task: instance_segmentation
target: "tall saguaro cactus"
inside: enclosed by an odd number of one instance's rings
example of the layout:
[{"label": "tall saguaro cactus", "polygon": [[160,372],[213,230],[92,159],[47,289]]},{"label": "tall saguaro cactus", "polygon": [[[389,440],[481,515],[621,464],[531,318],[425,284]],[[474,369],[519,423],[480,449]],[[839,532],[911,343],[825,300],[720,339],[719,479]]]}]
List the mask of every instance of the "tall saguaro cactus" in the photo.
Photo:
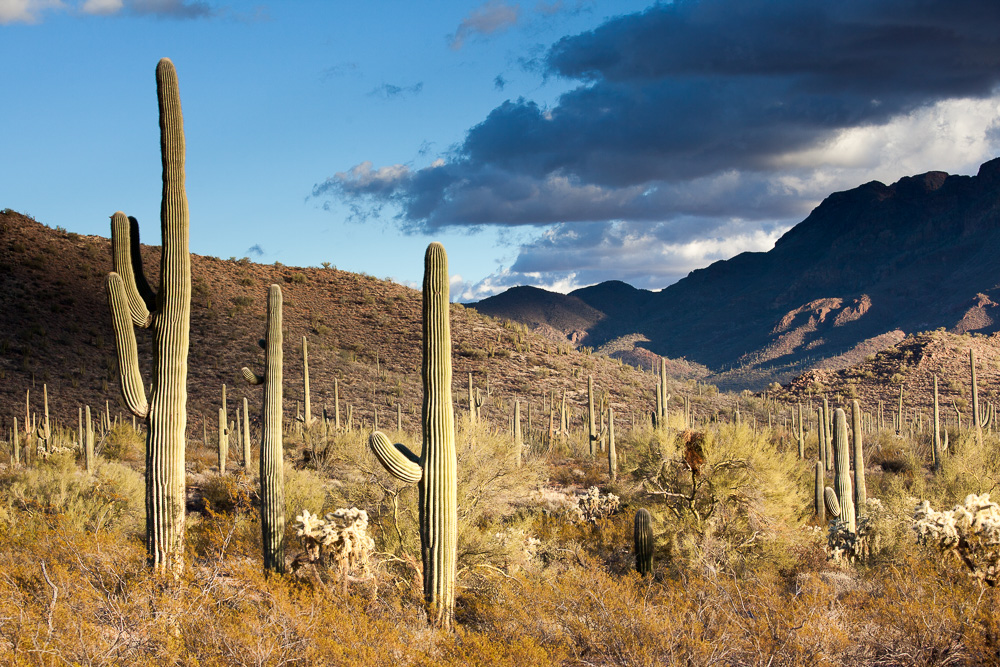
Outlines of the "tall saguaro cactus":
[{"label": "tall saguaro cactus", "polygon": [[976,363],[974,350],[970,347],[970,364],[972,395],[973,400],[972,413],[973,425],[976,431],[977,444],[982,448],[982,432],[983,428],[988,428],[992,420],[992,414],[987,410],[980,410],[976,369]]},{"label": "tall saguaro cactus", "polygon": [[269,288],[267,300],[267,327],[265,340],[260,341],[265,351],[265,373],[262,378],[246,367],[242,367],[242,375],[250,384],[263,385],[262,433],[259,456],[262,547],[265,572],[283,573],[285,569],[284,554],[284,534],[285,530],[282,433],[283,369],[282,296],[280,286],[273,284]]},{"label": "tall saguaro cactus", "polygon": [[852,484],[849,471],[849,446],[846,414],[843,409],[837,408],[834,414],[834,420],[832,446],[835,469],[835,490],[840,509],[840,516],[848,527],[849,532],[856,533],[856,526],[855,511]]},{"label": "tall saguaro cactus", "polygon": [[862,432],[862,417],[859,399],[853,399],[851,404],[852,420],[852,459],[854,471],[854,484],[853,488],[856,517],[862,517],[866,511],[867,497]]},{"label": "tall saguaro cactus", "polygon": [[423,286],[423,356],[422,373],[423,389],[422,422],[423,449],[419,458],[402,444],[393,445],[385,435],[376,431],[371,434],[370,446],[376,456],[389,472],[404,482],[418,484],[419,521],[423,567],[423,585],[429,620],[436,626],[450,629],[454,616],[457,545],[457,466],[453,407],[451,395],[451,346],[449,312],[449,287],[446,252],[440,243],[431,243],[426,250]]},{"label": "tall saguaro cactus", "polygon": [[[169,59],[161,59],[156,70],[161,137],[162,179],[161,223],[162,245],[159,291],[154,295],[142,271],[137,221],[117,211],[111,219],[113,268],[106,282],[118,356],[121,390],[128,408],[136,416],[147,421],[146,472],[147,551],[150,564],[158,570],[169,570],[177,574],[183,567],[185,516],[185,444],[191,281],[189,246],[189,218],[184,174],[185,143],[176,70]],[[133,325],[153,330],[153,377],[148,401],[140,373]]]}]

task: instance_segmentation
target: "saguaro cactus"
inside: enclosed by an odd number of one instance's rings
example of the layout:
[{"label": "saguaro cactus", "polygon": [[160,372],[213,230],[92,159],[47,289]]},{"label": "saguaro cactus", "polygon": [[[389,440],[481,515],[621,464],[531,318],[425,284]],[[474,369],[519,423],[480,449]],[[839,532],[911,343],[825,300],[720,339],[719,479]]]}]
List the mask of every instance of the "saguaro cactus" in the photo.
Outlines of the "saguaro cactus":
[{"label": "saguaro cactus", "polygon": [[614,424],[614,415],[613,408],[608,407],[608,451],[609,477],[614,482],[617,477],[617,459]]},{"label": "saguaro cactus", "polygon": [[863,452],[862,429],[862,415],[859,401],[855,398],[851,403],[852,417],[852,455],[854,471],[854,503],[856,515],[860,517],[864,514],[867,502],[867,492],[865,476],[865,465]]},{"label": "saguaro cactus", "polygon": [[221,407],[219,409],[218,436],[218,466],[220,474],[224,474],[228,457],[230,431],[228,426],[225,408]]},{"label": "saguaro cactus", "polygon": [[89,475],[93,472],[94,462],[94,433],[90,407],[88,404],[85,408],[85,425],[84,448],[85,467]]},{"label": "saguaro cactus", "polygon": [[840,507],[840,516],[848,527],[849,532],[856,533],[856,520],[851,479],[849,469],[848,436],[846,415],[844,409],[838,408],[834,414],[833,440],[832,445],[835,468],[835,488]]},{"label": "saguaro cactus", "polygon": [[242,449],[242,463],[244,468],[248,468],[250,464],[251,454],[251,442],[249,421],[248,408],[248,400],[244,396],[243,401],[243,409],[242,414],[243,418]]},{"label": "saguaro cactus", "polygon": [[523,440],[521,424],[520,401],[515,399],[513,415],[513,435],[515,455],[515,461],[518,468],[522,466]]},{"label": "saguaro cactus", "polygon": [[988,409],[981,411],[979,402],[975,355],[974,350],[970,347],[970,364],[972,395],[973,400],[972,411],[973,424],[976,431],[977,444],[982,448],[982,432],[983,428],[988,428],[992,420],[992,415]]},{"label": "saguaro cactus", "polygon": [[260,342],[265,351],[265,373],[262,378],[244,366],[241,373],[250,384],[263,385],[262,433],[260,451],[260,488],[262,547],[265,572],[285,572],[284,547],[285,518],[284,510],[282,427],[283,371],[282,294],[279,285],[271,284],[267,299],[267,327],[265,339]]},{"label": "saguaro cactus", "polygon": [[598,439],[595,410],[593,382],[593,377],[588,375],[588,430],[589,450],[591,458],[595,456],[595,446]]},{"label": "saguaro cactus", "polygon": [[[147,421],[146,466],[147,553],[152,567],[177,573],[183,568],[185,516],[185,442],[191,283],[189,248],[189,217],[184,181],[185,141],[176,72],[170,60],[162,58],[156,70],[161,136],[162,178],[161,226],[162,246],[159,291],[155,295],[144,277],[139,249],[138,222],[118,211],[112,218],[113,269],[106,281],[120,372],[120,384],[125,403],[133,414]],[[148,403],[140,373],[134,325],[153,330],[153,375]]]},{"label": "saguaro cactus", "polygon": [[825,467],[821,460],[815,461],[815,478],[814,511],[816,520],[823,524],[826,520],[826,515],[824,495],[825,481]]},{"label": "saguaro cactus", "polygon": [[933,467],[936,471],[939,467],[941,462],[941,454],[942,450],[941,445],[940,413],[938,387],[938,377],[934,374],[933,389],[933,427],[932,450]]},{"label": "saguaro cactus", "polygon": [[645,508],[641,508],[635,513],[634,524],[634,546],[636,561],[636,568],[640,575],[652,574],[653,562],[654,539],[652,529],[652,521],[650,513]]},{"label": "saguaro cactus", "polygon": [[371,434],[370,445],[377,458],[390,473],[406,483],[418,482],[419,523],[423,562],[423,585],[429,620],[438,627],[451,628],[454,614],[457,543],[457,467],[453,408],[451,396],[451,346],[449,312],[449,287],[446,252],[440,243],[431,243],[426,250],[423,286],[423,359],[422,370],[423,392],[422,421],[423,450],[419,458],[401,444],[392,445],[387,437],[378,431]]}]

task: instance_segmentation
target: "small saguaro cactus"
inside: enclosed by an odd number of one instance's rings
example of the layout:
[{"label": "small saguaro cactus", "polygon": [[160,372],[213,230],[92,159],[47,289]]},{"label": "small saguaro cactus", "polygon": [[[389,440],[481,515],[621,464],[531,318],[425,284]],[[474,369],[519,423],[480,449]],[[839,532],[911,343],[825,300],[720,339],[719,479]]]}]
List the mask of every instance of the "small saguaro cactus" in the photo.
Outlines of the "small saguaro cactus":
[{"label": "small saguaro cactus", "polygon": [[[145,278],[142,267],[137,221],[118,211],[111,221],[113,268],[106,282],[117,351],[121,390],[129,411],[147,422],[146,458],[146,540],[149,563],[159,571],[170,570],[176,575],[183,567],[185,520],[185,435],[187,419],[187,362],[189,343],[191,284],[188,207],[185,191],[185,140],[176,72],[170,60],[163,58],[156,68],[161,137],[162,179],[161,226],[162,244],[159,292],[154,294]],[[136,339],[133,325],[153,330],[153,375],[148,402],[139,368]]]},{"label": "small saguaro cactus", "polygon": [[593,377],[588,375],[588,430],[589,450],[591,458],[595,456],[595,448],[598,437],[596,421],[594,397]]},{"label": "small saguaro cactus", "polygon": [[614,415],[613,408],[608,407],[608,424],[607,428],[608,434],[608,449],[607,449],[609,469],[609,476],[612,481],[616,481],[617,475],[617,459],[614,424]]},{"label": "small saguaro cactus", "polygon": [[865,467],[862,436],[862,414],[860,403],[857,399],[853,399],[851,404],[852,418],[852,456],[854,471],[854,503],[856,515],[860,517],[864,514],[867,503],[867,490],[865,476]]},{"label": "small saguaro cactus", "polygon": [[422,372],[423,392],[422,427],[423,449],[419,457],[401,444],[393,445],[385,435],[376,431],[370,437],[370,447],[383,466],[393,475],[405,483],[418,483],[419,519],[423,566],[423,587],[430,623],[446,629],[451,627],[454,615],[457,548],[457,467],[453,406],[451,396],[451,343],[449,313],[449,286],[446,252],[440,243],[431,243],[426,250],[423,286],[423,355]]},{"label": "small saguaro cactus", "polygon": [[307,430],[312,424],[312,416],[309,378],[308,355],[307,338],[303,335],[302,340],[303,377],[304,411],[304,425]]},{"label": "small saguaro cactus", "polygon": [[972,413],[973,425],[976,431],[977,444],[982,447],[982,430],[989,427],[992,421],[992,414],[989,409],[981,410],[980,407],[976,369],[976,363],[974,350],[970,347],[970,364],[972,395],[973,402],[972,407]]},{"label": "small saguaro cactus", "polygon": [[847,526],[850,533],[856,533],[856,520],[852,486],[849,467],[849,447],[846,414],[843,409],[837,408],[834,414],[833,440],[832,445],[835,466],[835,488],[840,507],[840,516]]},{"label": "small saguaro cactus", "polygon": [[260,463],[260,490],[262,547],[265,572],[283,573],[285,569],[284,548],[284,535],[285,529],[282,428],[283,371],[282,296],[280,286],[271,284],[267,298],[267,327],[265,339],[260,342],[265,351],[265,376],[258,376],[245,366],[242,370],[243,377],[253,385],[263,385],[262,435],[259,455]]},{"label": "small saguaro cactus", "polygon": [[804,435],[803,414],[801,402],[798,402],[798,427],[797,434],[798,456],[800,460],[804,458],[805,454]]},{"label": "small saguaro cactus", "polygon": [[521,424],[520,405],[520,401],[515,399],[513,415],[513,435],[516,467],[521,467],[522,463],[523,444],[523,440]]},{"label": "small saguaro cactus", "polygon": [[932,448],[932,460],[934,471],[940,467],[942,449],[941,444],[940,412],[938,388],[938,377],[934,374],[933,389],[933,425]]},{"label": "small saguaro cactus", "polygon": [[220,474],[224,474],[228,455],[230,431],[228,427],[225,408],[219,407],[218,437],[218,466]]},{"label": "small saguaro cactus", "polygon": [[251,456],[251,444],[249,420],[248,409],[248,400],[244,396],[242,415],[243,419],[242,440],[242,463],[244,468],[249,468]]},{"label": "small saguaro cactus", "polygon": [[470,420],[472,424],[476,424],[478,420],[480,408],[483,406],[483,399],[478,390],[473,388],[472,372],[468,373],[468,395],[470,414]]},{"label": "small saguaro cactus", "polygon": [[652,528],[652,519],[650,513],[645,508],[641,508],[635,513],[634,524],[634,548],[636,560],[636,568],[640,575],[652,574],[653,564],[654,538]]},{"label": "small saguaro cactus", "polygon": [[825,481],[825,468],[822,461],[818,460],[815,463],[815,482],[814,505],[814,511],[816,519],[819,523],[824,523],[826,519],[826,515],[824,495]]}]

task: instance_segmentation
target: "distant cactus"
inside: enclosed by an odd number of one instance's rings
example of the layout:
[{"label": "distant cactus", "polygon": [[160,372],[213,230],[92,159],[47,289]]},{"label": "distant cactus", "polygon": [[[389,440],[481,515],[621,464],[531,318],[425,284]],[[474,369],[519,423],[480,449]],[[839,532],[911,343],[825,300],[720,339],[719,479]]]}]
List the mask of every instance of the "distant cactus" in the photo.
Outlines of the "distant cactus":
[{"label": "distant cactus", "polygon": [[635,513],[634,524],[634,548],[636,560],[636,568],[640,575],[644,576],[652,573],[653,567],[654,538],[652,530],[652,519],[650,514],[645,508],[641,508]]},{"label": "distant cactus", "polygon": [[938,390],[938,377],[934,374],[933,387],[933,426],[932,449],[932,461],[935,471],[939,468],[941,461],[942,445],[941,438],[939,397]]},{"label": "distant cactus", "polygon": [[94,464],[94,433],[90,407],[87,404],[84,415],[85,421],[84,451],[85,467],[88,474],[93,472]]},{"label": "distant cactus", "polygon": [[282,434],[283,366],[282,295],[280,286],[272,284],[269,289],[267,300],[267,325],[266,337],[261,343],[265,350],[265,376],[258,376],[245,366],[241,373],[250,384],[263,385],[262,433],[259,456],[260,462],[260,495],[263,562],[265,571],[281,573],[285,572],[284,546],[285,519],[284,510],[283,447]]},{"label": "distant cactus", "polygon": [[426,249],[423,288],[423,401],[422,416],[423,448],[420,458],[401,444],[392,445],[384,433],[374,432],[369,441],[373,452],[387,470],[403,482],[419,482],[419,518],[423,563],[423,585],[429,620],[435,625],[446,629],[451,627],[454,614],[457,547],[457,491],[455,435],[451,391],[451,343],[449,313],[449,284],[445,249],[438,243],[433,243]]},{"label": "distant cactus", "polygon": [[824,523],[826,519],[826,514],[824,494],[825,478],[824,463],[820,460],[815,461],[815,482],[814,505],[814,511],[816,519],[819,523]]},{"label": "distant cactus", "polygon": [[991,426],[993,415],[988,405],[983,411],[980,407],[976,369],[976,363],[974,350],[970,347],[970,366],[973,404],[972,411],[973,425],[976,431],[977,443],[982,448],[982,430]]},{"label": "distant cactus", "polygon": [[219,473],[224,475],[228,456],[230,431],[228,427],[225,408],[219,407],[218,437],[218,449],[217,447]]},{"label": "distant cactus", "polygon": [[588,430],[589,452],[591,457],[595,456],[596,443],[598,439],[595,410],[593,380],[593,376],[588,376]]},{"label": "distant cactus", "polygon": [[521,467],[522,462],[523,439],[522,434],[520,410],[520,402],[516,399],[514,403],[513,426],[513,442],[515,454],[516,467]]},{"label": "distant cactus", "polygon": [[[161,59],[156,71],[160,116],[162,171],[161,235],[162,244],[159,294],[154,295],[143,274],[139,248],[138,223],[119,211],[112,218],[113,272],[109,273],[106,285],[114,329],[122,393],[129,410],[139,418],[147,420],[146,466],[147,550],[150,564],[158,570],[170,570],[177,574],[183,567],[185,520],[185,450],[187,379],[187,360],[189,344],[191,279],[188,244],[189,220],[185,190],[183,122],[175,68],[168,59]],[[155,373],[148,402],[139,369],[137,347],[133,325],[152,329],[154,334],[153,364]]]},{"label": "distant cactus", "polygon": [[797,434],[798,456],[800,460],[805,458],[803,415],[801,401],[798,405],[798,429]]},{"label": "distant cactus", "polygon": [[617,477],[617,458],[614,425],[614,415],[613,408],[608,407],[608,452],[609,475],[611,480],[615,481]]},{"label": "distant cactus", "polygon": [[479,416],[480,409],[483,404],[483,399],[480,394],[478,389],[474,389],[472,375],[471,371],[468,375],[468,395],[470,414],[470,420],[472,424],[477,423]]},{"label": "distant cactus", "polygon": [[862,415],[859,401],[854,399],[851,406],[852,414],[852,453],[854,472],[854,507],[858,517],[863,515],[867,506],[867,490],[865,478],[865,464],[864,460],[861,423]]}]

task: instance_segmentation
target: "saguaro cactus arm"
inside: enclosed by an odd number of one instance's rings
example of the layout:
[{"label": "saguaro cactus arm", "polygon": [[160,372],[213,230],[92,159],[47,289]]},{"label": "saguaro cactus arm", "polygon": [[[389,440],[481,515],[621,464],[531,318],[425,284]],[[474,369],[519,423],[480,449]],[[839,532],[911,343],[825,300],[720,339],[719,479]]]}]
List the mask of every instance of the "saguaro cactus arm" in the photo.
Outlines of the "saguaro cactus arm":
[{"label": "saguaro cactus arm", "polygon": [[136,337],[133,327],[134,319],[130,315],[130,309],[125,286],[121,277],[113,272],[108,275],[105,283],[109,302],[119,367],[119,378],[121,390],[128,409],[140,418],[145,419],[150,411],[139,367]]},{"label": "saguaro cactus arm", "polygon": [[254,385],[260,385],[264,383],[264,378],[258,375],[248,368],[244,367],[240,370],[243,377],[249,384]]},{"label": "saguaro cactus arm", "polygon": [[155,307],[155,297],[142,272],[138,224],[135,218],[128,217],[122,212],[116,212],[111,219],[112,263],[114,272],[121,276],[132,322],[139,327],[148,327],[151,323],[151,312]]},{"label": "saguaro cactus arm", "polygon": [[420,459],[415,454],[402,444],[393,444],[382,432],[376,431],[371,434],[369,444],[376,457],[389,473],[401,481],[408,484],[419,482],[423,474]]}]

